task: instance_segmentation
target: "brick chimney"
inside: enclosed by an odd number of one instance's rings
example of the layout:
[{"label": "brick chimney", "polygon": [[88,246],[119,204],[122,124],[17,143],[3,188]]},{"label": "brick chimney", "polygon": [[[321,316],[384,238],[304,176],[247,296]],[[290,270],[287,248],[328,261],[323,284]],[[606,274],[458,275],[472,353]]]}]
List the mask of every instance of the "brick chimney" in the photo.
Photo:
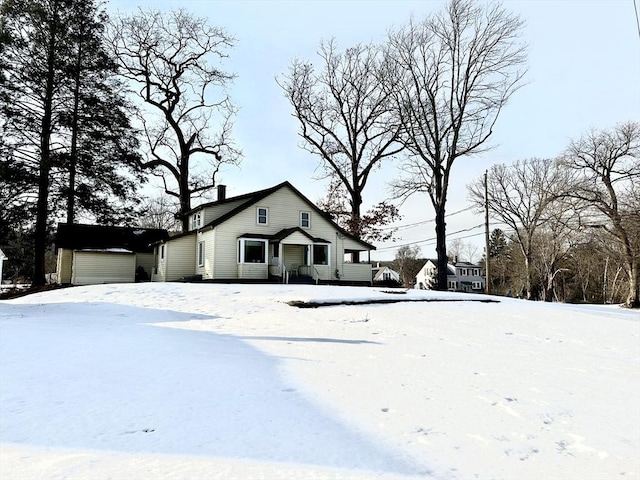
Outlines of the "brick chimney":
[{"label": "brick chimney", "polygon": [[217,201],[222,201],[226,199],[226,185],[218,185],[217,188]]}]

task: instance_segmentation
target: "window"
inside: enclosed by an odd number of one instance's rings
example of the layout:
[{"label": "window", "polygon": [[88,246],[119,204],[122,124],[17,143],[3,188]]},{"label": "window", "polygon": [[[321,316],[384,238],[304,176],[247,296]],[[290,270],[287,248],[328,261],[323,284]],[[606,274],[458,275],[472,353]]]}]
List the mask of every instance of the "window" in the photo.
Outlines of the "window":
[{"label": "window", "polygon": [[303,228],[310,228],[310,213],[308,212],[300,212],[300,226]]},{"label": "window", "polygon": [[201,212],[199,212],[191,216],[191,229],[196,229],[202,226],[201,222],[202,220]]},{"label": "window", "polygon": [[165,251],[165,245],[161,245],[160,248],[160,259],[162,260],[164,259]]},{"label": "window", "polygon": [[313,265],[329,265],[329,245],[315,244],[313,246]]},{"label": "window", "polygon": [[456,290],[457,288],[457,282],[455,281],[449,281],[448,284],[449,284],[448,287],[450,290]]},{"label": "window", "polygon": [[257,210],[257,224],[262,225],[267,225],[268,223],[268,209],[263,207],[258,207]]},{"label": "window", "polygon": [[478,290],[482,289],[482,283],[477,281],[473,281],[475,282],[472,282],[472,287],[474,290]]},{"label": "window", "polygon": [[239,263],[266,263],[267,241],[254,239],[240,239],[239,243],[238,258]]},{"label": "window", "polygon": [[204,242],[202,241],[198,242],[197,255],[198,262],[198,266],[200,267],[204,266],[204,255],[205,257]]}]

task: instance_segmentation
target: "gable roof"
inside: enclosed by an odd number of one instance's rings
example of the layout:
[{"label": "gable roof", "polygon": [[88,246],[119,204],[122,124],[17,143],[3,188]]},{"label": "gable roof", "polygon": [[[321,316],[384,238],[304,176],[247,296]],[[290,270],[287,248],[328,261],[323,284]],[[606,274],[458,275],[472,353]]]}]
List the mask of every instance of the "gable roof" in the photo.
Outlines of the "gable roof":
[{"label": "gable roof", "polygon": [[226,203],[242,201],[237,207],[236,207],[200,228],[198,231],[207,231],[228,220],[275,192],[283,188],[288,188],[303,201],[308,204],[309,208],[333,225],[340,233],[361,244],[370,250],[375,250],[376,247],[357,238],[335,223],[335,221],[300,192],[289,182],[285,181],[270,188],[230,198],[201,205],[188,212],[188,214],[205,208]]},{"label": "gable roof", "polygon": [[121,248],[140,253],[153,253],[152,243],[165,240],[169,238],[168,232],[163,229],[158,229],[78,224],[58,223],[55,241],[55,249],[63,248],[76,250],[85,249],[108,249]]}]

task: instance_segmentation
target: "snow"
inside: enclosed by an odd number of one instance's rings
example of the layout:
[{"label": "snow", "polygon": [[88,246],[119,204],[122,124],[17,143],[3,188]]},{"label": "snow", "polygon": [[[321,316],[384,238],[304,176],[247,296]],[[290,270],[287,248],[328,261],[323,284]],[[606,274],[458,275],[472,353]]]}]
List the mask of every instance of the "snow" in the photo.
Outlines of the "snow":
[{"label": "snow", "polygon": [[[640,478],[640,312],[613,307],[548,304],[493,297],[494,303],[479,302],[487,296],[411,290],[401,294],[387,289],[323,286],[149,283],[65,288],[0,302],[0,475],[2,479],[105,478],[238,479],[599,479]],[[288,304],[293,301],[326,304],[317,308],[297,308]],[[394,299],[400,302],[333,305],[336,301],[364,302]]]}]

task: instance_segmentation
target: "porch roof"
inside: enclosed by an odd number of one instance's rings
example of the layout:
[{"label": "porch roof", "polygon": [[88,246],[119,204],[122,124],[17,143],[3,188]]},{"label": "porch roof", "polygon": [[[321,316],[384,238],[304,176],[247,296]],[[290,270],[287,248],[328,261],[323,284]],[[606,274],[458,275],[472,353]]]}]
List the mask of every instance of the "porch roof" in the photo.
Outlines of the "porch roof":
[{"label": "porch roof", "polygon": [[256,238],[269,240],[271,242],[282,242],[288,237],[296,233],[302,234],[305,237],[310,240],[310,243],[331,243],[323,238],[313,237],[301,228],[299,227],[293,227],[291,228],[283,229],[278,232],[274,234],[260,234],[246,233],[239,236],[238,238]]}]

